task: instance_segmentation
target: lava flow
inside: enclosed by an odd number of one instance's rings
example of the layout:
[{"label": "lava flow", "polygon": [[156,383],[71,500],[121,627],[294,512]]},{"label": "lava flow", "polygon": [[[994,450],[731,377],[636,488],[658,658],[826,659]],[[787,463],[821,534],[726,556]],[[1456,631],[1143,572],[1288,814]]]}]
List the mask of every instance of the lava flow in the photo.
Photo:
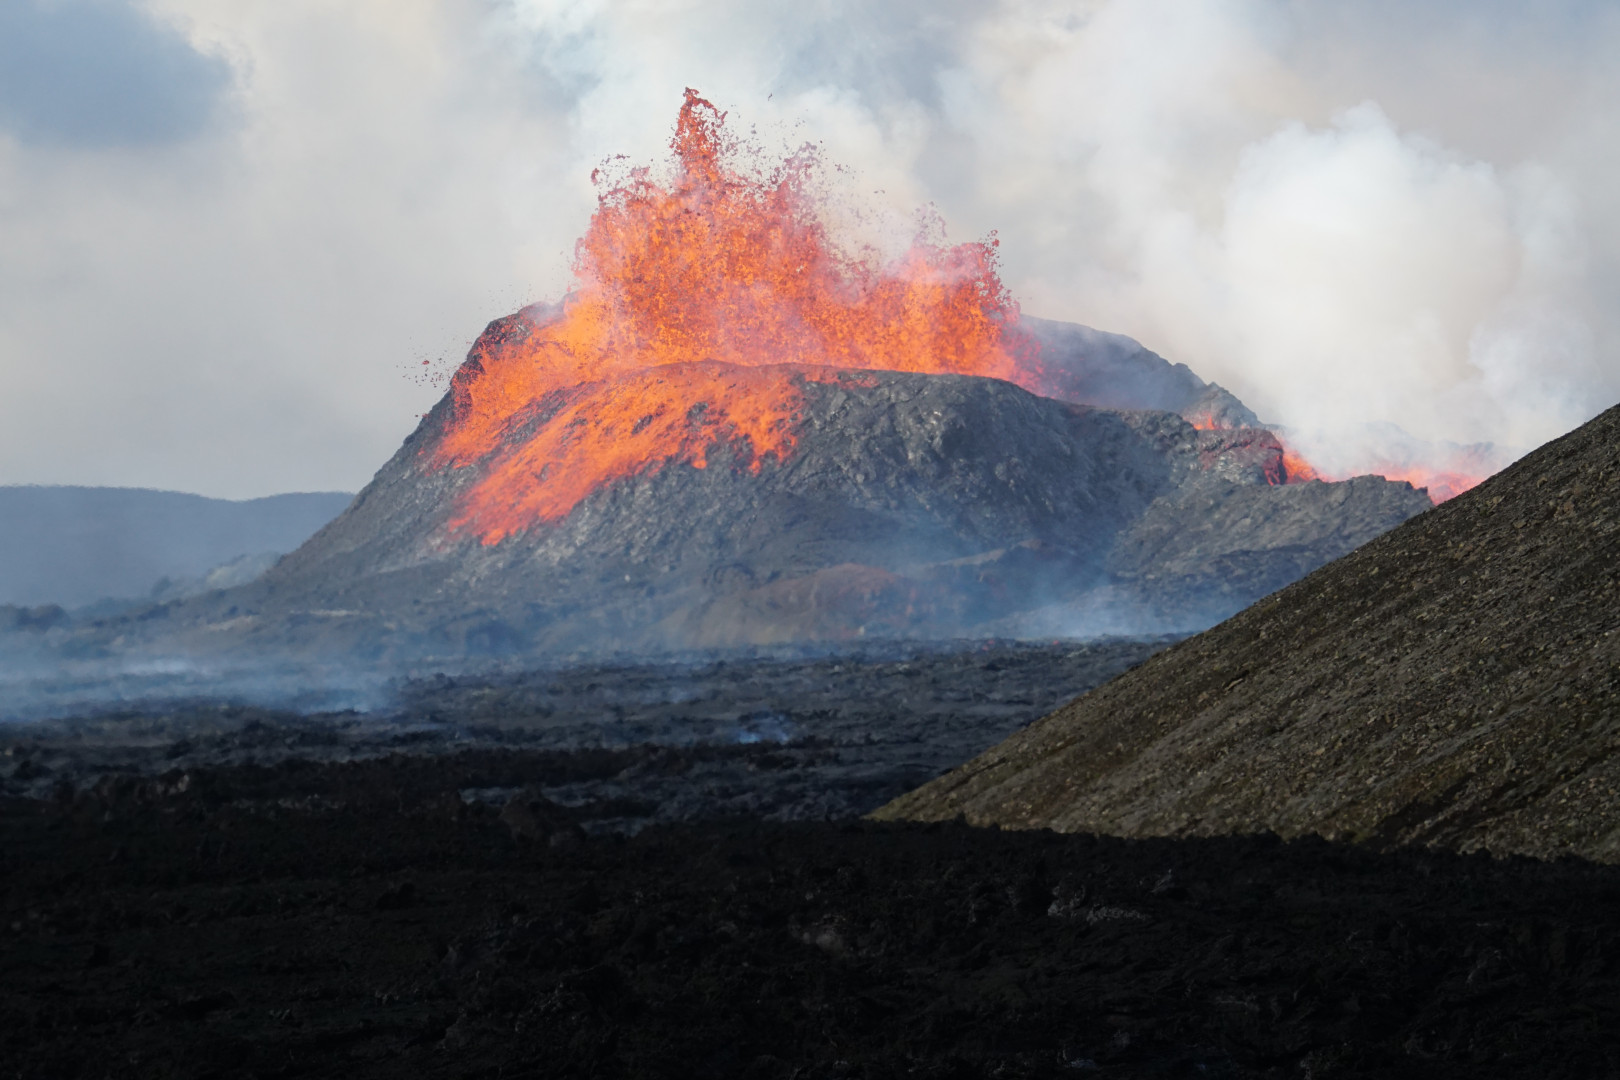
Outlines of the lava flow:
[{"label": "lava flow", "polygon": [[[1415,488],[1426,490],[1432,502],[1437,505],[1457,496],[1481,483],[1501,467],[1501,462],[1493,462],[1487,448],[1462,448],[1444,456],[1441,464],[1426,464],[1410,459],[1402,460],[1375,454],[1370,457],[1363,453],[1358,467],[1330,472],[1314,465],[1293,447],[1281,442],[1281,457],[1274,470],[1268,470],[1267,477],[1272,484],[1298,484],[1316,481],[1338,482],[1357,476],[1370,475],[1396,482],[1408,482]],[[1199,431],[1219,430],[1222,426],[1212,414],[1183,415]]]},{"label": "lava flow", "polygon": [[1438,505],[1477,486],[1500,468],[1500,463],[1491,461],[1485,453],[1466,449],[1443,457],[1438,464],[1378,457],[1363,457],[1359,466],[1330,472],[1316,468],[1295,450],[1285,445],[1282,458],[1284,483],[1303,483],[1315,480],[1340,481],[1363,475],[1374,475],[1390,481],[1410,483],[1413,487],[1426,490],[1432,502]]},{"label": "lava flow", "polygon": [[1287,483],[1303,483],[1323,479],[1316,469],[1303,457],[1292,449],[1285,446],[1282,461],[1282,467]]},{"label": "lava flow", "polygon": [[920,236],[901,260],[885,266],[841,251],[827,233],[810,188],[818,160],[806,149],[761,175],[746,172],[722,112],[688,88],[673,137],[673,180],[661,184],[642,168],[602,193],[586,235],[576,244],[575,285],[553,320],[484,336],[453,380],[451,419],[433,454],[438,466],[485,463],[484,476],[463,495],[450,529],[492,544],[539,523],[559,520],[589,494],[611,481],[677,463],[703,468],[716,442],[733,443],[737,461],[754,470],[791,452],[802,384],[854,369],[966,374],[1004,378],[1039,393],[1042,382],[1037,350],[1017,328],[1019,310],[997,275],[995,240],[947,246]]}]

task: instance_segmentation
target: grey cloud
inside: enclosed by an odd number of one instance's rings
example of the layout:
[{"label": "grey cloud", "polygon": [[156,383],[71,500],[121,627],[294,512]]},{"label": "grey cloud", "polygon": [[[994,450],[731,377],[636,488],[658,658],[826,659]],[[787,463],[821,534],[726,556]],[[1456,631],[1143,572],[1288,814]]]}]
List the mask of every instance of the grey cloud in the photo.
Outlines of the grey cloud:
[{"label": "grey cloud", "polygon": [[957,63],[965,25],[991,11],[992,5],[982,0],[954,0],[950,2],[870,4],[816,6],[789,18],[799,24],[789,38],[782,68],[783,89],[790,92],[828,84],[850,87],[877,107],[905,100],[936,108],[939,103],[939,72]]},{"label": "grey cloud", "polygon": [[0,5],[0,125],[26,143],[97,147],[170,143],[186,139],[206,127],[231,79],[224,61],[200,54],[178,33],[123,0],[8,0]]}]

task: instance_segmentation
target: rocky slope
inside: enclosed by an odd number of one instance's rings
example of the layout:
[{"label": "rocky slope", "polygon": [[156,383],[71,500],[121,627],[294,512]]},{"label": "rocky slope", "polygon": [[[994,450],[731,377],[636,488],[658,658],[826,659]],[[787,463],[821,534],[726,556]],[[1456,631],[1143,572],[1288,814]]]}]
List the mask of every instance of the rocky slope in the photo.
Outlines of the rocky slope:
[{"label": "rocky slope", "polygon": [[1241,401],[1218,384],[1204,382],[1186,364],[1172,363],[1127,336],[1099,331],[1083,325],[1027,316],[1021,317],[1019,326],[1038,343],[1042,367],[1054,398],[1110,409],[1171,411],[1203,427],[1231,428],[1262,427],[1261,421]]},{"label": "rocky slope", "polygon": [[1189,836],[1268,830],[1374,842],[1620,861],[1620,416],[1618,407],[1532,454],[1473,491],[1438,507],[1038,722],[959,769],[884,807],[878,817],[941,820],[964,814],[969,822],[1136,836]]}]

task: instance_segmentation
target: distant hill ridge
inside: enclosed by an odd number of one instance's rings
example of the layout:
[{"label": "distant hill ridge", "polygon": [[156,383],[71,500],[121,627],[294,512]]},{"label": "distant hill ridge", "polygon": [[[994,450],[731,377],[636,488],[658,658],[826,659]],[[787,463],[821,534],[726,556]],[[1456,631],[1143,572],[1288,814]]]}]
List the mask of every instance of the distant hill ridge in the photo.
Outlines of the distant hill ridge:
[{"label": "distant hill ridge", "polygon": [[1181,836],[1264,831],[1366,841],[1620,861],[1620,412],[1620,406],[1534,452],[1477,488],[1405,524],[1057,711],[965,765],[880,809],[878,818],[942,820],[961,814],[971,823],[1134,836]]},{"label": "distant hill ridge", "polygon": [[343,510],[354,496],[338,492],[294,493],[237,501],[176,492],[134,488],[58,486],[0,486],[0,604],[82,606],[104,598],[147,597],[162,580],[194,579],[241,556],[292,551]]}]

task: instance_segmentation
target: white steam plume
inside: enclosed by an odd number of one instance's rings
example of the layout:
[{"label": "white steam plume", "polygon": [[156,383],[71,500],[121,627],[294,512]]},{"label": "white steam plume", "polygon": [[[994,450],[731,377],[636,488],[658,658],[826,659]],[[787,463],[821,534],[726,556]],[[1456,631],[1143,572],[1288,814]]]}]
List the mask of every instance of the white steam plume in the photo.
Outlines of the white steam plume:
[{"label": "white steam plume", "polygon": [[[1498,164],[1402,127],[1374,98],[1334,102],[1333,89],[1289,61],[1307,22],[1283,5],[1224,0],[1190,3],[1114,0],[1075,18],[1060,19],[1064,4],[1022,3],[1020,21],[987,21],[986,44],[953,79],[952,116],[996,142],[974,191],[1016,221],[1045,201],[1055,225],[1049,231],[1005,229],[1016,289],[1034,298],[1027,306],[1132,334],[1232,389],[1269,420],[1287,425],[1300,446],[1331,473],[1354,473],[1390,455],[1383,432],[1367,424],[1395,424],[1424,439],[1527,448],[1568,429],[1606,406],[1618,392],[1615,311],[1594,301],[1590,216],[1613,213],[1617,200],[1597,182],[1598,167],[1568,167],[1563,146],[1536,140],[1543,132],[1496,133],[1513,155]],[[1367,69],[1356,89],[1375,93],[1381,73]],[[1475,78],[1514,76],[1476,66]],[[1020,241],[1039,252],[1021,264]],[[1612,240],[1597,260],[1615,262]]]}]

